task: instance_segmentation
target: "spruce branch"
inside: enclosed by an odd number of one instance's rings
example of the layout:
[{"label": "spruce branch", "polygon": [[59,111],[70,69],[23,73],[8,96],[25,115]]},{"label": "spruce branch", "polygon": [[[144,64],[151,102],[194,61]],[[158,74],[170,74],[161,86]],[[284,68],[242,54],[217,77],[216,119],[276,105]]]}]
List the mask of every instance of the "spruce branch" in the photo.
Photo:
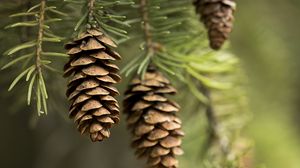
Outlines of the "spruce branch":
[{"label": "spruce branch", "polygon": [[[53,43],[61,42],[62,38],[56,35],[54,35],[50,28],[47,24],[57,22],[63,20],[59,18],[51,18],[45,13],[57,14],[62,12],[57,10],[55,6],[47,6],[46,0],[41,0],[38,4],[31,7],[29,2],[24,4],[29,8],[27,11],[14,14],[10,15],[10,18],[21,18],[21,22],[14,23],[10,25],[6,26],[6,28],[11,28],[20,27],[22,31],[21,40],[22,43],[6,51],[5,55],[13,56],[19,53],[23,53],[18,58],[14,58],[13,60],[2,67],[4,69],[23,62],[23,69],[25,68],[14,80],[10,86],[9,91],[13,89],[16,84],[20,81],[20,79],[26,76],[26,81],[30,81],[28,88],[27,103],[29,105],[31,104],[32,92],[35,91],[35,97],[38,116],[44,113],[47,114],[47,103],[48,95],[45,82],[44,75],[42,71],[44,67],[51,63],[51,61],[44,59],[48,56],[53,56],[62,55],[62,53],[52,52],[45,52],[43,47],[49,42],[55,42]],[[33,30],[37,30],[34,39],[30,40],[28,39],[24,40],[25,38],[29,37],[29,33]],[[25,33],[25,36],[22,34]]]},{"label": "spruce branch", "polygon": [[[43,77],[42,76],[42,70],[41,68],[42,64],[41,60],[43,50],[42,45],[43,45],[44,29],[45,16],[46,0],[41,0],[40,7],[39,17],[38,24],[38,30],[37,43],[35,57],[35,68],[37,80],[36,85],[37,92],[36,90],[37,105],[37,109],[39,116],[42,112],[42,104],[41,102],[43,102],[43,105],[45,113],[47,114],[47,110],[46,99],[48,98],[47,93],[47,92]],[[43,92],[41,91],[42,89],[43,91]]]}]

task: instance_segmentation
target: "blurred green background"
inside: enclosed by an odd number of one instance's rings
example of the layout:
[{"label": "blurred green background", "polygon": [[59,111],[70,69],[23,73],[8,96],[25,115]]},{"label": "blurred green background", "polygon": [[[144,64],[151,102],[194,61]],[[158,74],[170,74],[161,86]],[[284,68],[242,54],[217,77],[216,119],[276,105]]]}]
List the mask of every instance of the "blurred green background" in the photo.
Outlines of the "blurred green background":
[{"label": "blurred green background", "polygon": [[[232,37],[231,50],[241,59],[242,67],[248,77],[248,91],[250,108],[253,113],[253,119],[246,129],[247,136],[252,138],[255,144],[255,168],[300,168],[300,90],[300,77],[298,69],[300,65],[300,28],[300,19],[296,18],[300,15],[300,0],[275,0],[271,1],[253,0],[251,1],[238,1],[238,9],[236,13],[236,23]],[[49,114],[40,118],[36,121],[31,109],[25,105],[26,90],[19,84],[11,93],[6,92],[10,83],[19,71],[17,66],[13,68],[0,72],[0,105],[1,109],[0,126],[1,137],[0,142],[0,168],[7,168],[81,168],[85,167],[94,168],[138,168],[143,167],[143,161],[136,161],[133,150],[129,147],[130,139],[123,119],[120,125],[113,129],[110,140],[94,144],[85,137],[80,136],[75,129],[73,123],[67,119],[67,103],[64,97],[65,83],[58,75],[54,75],[48,83],[52,87]],[[17,33],[3,29],[10,21],[7,16],[17,10],[16,4],[6,3],[13,1],[1,0],[0,5],[0,49],[1,53],[13,45],[21,38]],[[182,156],[182,165],[187,165],[185,161],[194,166],[182,168],[198,168],[197,161],[199,156],[192,155],[192,151],[185,150],[186,156]],[[185,124],[184,129],[192,133],[187,139],[196,138],[203,136],[200,132],[192,130],[194,124],[201,125],[201,120],[190,120]],[[0,64],[4,65],[7,60],[3,55]],[[72,27],[62,27],[61,29],[68,30],[72,31]],[[124,90],[125,85],[119,87]],[[62,59],[61,64],[66,61]],[[16,3],[23,3],[15,0]]]}]

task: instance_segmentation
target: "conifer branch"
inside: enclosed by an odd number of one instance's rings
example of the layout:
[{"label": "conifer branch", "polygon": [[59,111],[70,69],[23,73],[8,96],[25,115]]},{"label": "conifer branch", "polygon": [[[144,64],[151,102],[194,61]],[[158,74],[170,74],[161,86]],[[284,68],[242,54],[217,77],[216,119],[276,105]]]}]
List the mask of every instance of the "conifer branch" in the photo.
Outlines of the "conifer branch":
[{"label": "conifer branch", "polygon": [[[21,17],[21,22],[17,22],[10,25],[6,26],[6,28],[11,28],[20,27],[22,34],[25,33],[24,37],[21,34],[21,40],[22,44],[20,44],[6,51],[5,54],[10,56],[14,55],[19,52],[22,54],[19,57],[14,59],[2,67],[3,70],[14,65],[20,62],[23,62],[23,68],[25,68],[14,80],[10,86],[9,91],[13,89],[16,84],[24,77],[26,80],[26,82],[30,81],[28,86],[27,103],[29,105],[31,104],[31,100],[32,92],[35,91],[36,104],[38,116],[39,115],[44,113],[47,114],[47,103],[48,95],[45,82],[42,71],[42,68],[46,66],[52,62],[41,58],[48,56],[64,56],[65,54],[53,52],[44,52],[43,47],[45,42],[61,42],[62,38],[56,35],[54,35],[47,24],[63,20],[59,18],[50,18],[46,15],[46,11],[47,12],[60,15],[63,13],[58,11],[55,6],[47,6],[46,0],[40,0],[40,3],[31,7],[30,3],[23,3],[29,8],[27,11],[14,14],[10,15],[10,18],[16,18]],[[37,28],[33,30],[37,30],[36,35],[33,40],[26,39],[30,35],[29,33],[33,28]]]}]

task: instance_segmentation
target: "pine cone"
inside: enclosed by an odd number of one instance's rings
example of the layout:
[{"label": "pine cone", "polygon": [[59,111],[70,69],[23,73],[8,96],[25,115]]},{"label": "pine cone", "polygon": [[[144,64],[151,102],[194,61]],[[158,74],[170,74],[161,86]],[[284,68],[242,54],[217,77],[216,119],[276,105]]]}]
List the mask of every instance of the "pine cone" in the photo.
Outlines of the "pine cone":
[{"label": "pine cone", "polygon": [[119,122],[119,106],[117,100],[113,97],[119,94],[118,90],[111,85],[120,81],[120,77],[117,73],[119,69],[116,65],[110,62],[121,59],[120,55],[116,52],[112,51],[110,47],[116,47],[116,44],[99,30],[95,28],[89,29],[79,35],[77,39],[65,45],[65,47],[68,51],[70,58],[69,62],[64,66],[64,76],[67,77],[72,76],[68,85],[67,96],[71,103],[69,114],[70,118],[74,118],[76,124],[80,134],[89,133],[92,141],[101,141],[111,135],[109,129],[114,124]]},{"label": "pine cone", "polygon": [[132,80],[130,87],[126,92],[126,97],[124,101],[124,111],[128,116],[127,120],[129,129],[132,131],[133,137],[132,147],[136,148],[136,153],[138,157],[144,157],[148,158],[148,166],[152,168],[178,168],[178,161],[175,157],[184,153],[180,146],[181,144],[181,139],[184,134],[181,128],[181,120],[176,115],[180,108],[178,104],[170,100],[165,96],[168,94],[176,94],[176,89],[171,86],[169,81],[160,73],[153,69],[148,69],[143,80],[136,78]]},{"label": "pine cone", "polygon": [[217,50],[221,48],[225,41],[229,38],[229,34],[231,33],[233,26],[234,17],[233,14],[235,10],[236,4],[233,0],[195,0],[194,4],[196,7],[196,12],[200,14],[201,16],[201,20],[205,25],[208,30],[209,40],[210,38],[210,44],[211,48]]}]

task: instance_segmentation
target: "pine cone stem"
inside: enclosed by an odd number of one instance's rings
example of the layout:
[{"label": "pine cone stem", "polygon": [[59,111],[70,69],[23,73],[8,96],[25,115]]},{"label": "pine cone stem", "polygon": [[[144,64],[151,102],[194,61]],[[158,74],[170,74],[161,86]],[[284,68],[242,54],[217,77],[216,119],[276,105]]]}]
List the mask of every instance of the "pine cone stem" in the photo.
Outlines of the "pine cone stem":
[{"label": "pine cone stem", "polygon": [[146,41],[146,44],[148,51],[151,50],[152,50],[152,45],[153,47],[152,42],[153,44],[152,39],[152,35],[150,29],[151,25],[150,27],[149,18],[148,5],[148,1],[146,0],[140,0],[140,7],[142,18],[142,28],[144,32],[144,36]]},{"label": "pine cone stem", "polygon": [[88,4],[89,16],[93,16],[95,3],[95,0],[87,0],[88,2]]}]

